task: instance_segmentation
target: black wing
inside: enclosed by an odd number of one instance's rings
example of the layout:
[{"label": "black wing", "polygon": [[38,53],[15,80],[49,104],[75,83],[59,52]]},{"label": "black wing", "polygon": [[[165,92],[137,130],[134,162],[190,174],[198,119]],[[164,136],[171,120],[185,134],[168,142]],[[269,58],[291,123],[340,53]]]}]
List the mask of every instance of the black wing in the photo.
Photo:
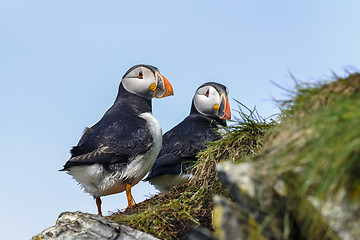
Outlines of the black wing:
[{"label": "black wing", "polygon": [[171,130],[164,134],[163,139],[163,146],[156,161],[151,170],[148,176],[148,179],[161,175],[168,174],[179,174],[185,171],[197,161],[196,156],[202,149],[206,148],[208,142],[217,140],[221,138],[209,121],[202,121],[198,117],[190,116],[183,121]]},{"label": "black wing", "polygon": [[74,166],[83,165],[90,165],[95,163],[99,163],[108,166],[114,164],[126,165],[130,158],[148,151],[152,144],[152,137],[146,125],[146,121],[142,118],[132,116],[130,119],[123,115],[122,118],[115,120],[107,118],[101,120],[91,128],[87,128],[84,133],[77,146],[74,146],[71,151],[71,157],[64,166],[64,169]]}]

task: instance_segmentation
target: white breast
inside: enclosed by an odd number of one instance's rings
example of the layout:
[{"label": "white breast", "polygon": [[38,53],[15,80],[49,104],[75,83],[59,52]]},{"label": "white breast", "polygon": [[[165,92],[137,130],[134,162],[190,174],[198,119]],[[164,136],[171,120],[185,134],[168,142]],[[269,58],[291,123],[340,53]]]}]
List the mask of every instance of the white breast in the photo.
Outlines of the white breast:
[{"label": "white breast", "polygon": [[161,175],[154,178],[149,179],[149,182],[158,190],[162,192],[164,192],[169,191],[171,187],[183,184],[189,181],[193,176],[192,174],[164,174],[166,175]]},{"label": "white breast", "polygon": [[153,139],[153,143],[151,149],[143,155],[137,157],[129,163],[124,172],[123,178],[131,177],[129,178],[135,178],[134,185],[142,179],[146,175],[153,165],[158,155],[162,145],[162,130],[159,122],[155,119],[151,113],[143,113],[139,115],[139,116],[146,120],[146,124],[149,129]]},{"label": "white breast", "polygon": [[104,196],[121,192],[125,190],[125,185],[123,181],[125,179],[134,179],[134,181],[130,184],[135,185],[146,175],[153,165],[158,155],[162,145],[162,130],[158,121],[153,117],[151,113],[145,113],[138,115],[142,118],[146,120],[146,124],[153,139],[152,145],[149,151],[142,155],[138,156],[131,160],[129,164],[125,168],[118,172],[109,172],[99,164],[95,164],[88,166],[76,166],[71,168],[68,172],[71,175],[78,181],[85,191],[96,197]]}]

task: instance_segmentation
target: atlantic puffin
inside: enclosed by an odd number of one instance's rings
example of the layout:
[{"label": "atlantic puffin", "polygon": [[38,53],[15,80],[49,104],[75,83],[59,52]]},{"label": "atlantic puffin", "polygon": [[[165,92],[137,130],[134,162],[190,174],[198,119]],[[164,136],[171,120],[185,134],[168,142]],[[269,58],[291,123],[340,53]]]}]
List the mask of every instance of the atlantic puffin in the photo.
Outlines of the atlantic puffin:
[{"label": "atlantic puffin", "polygon": [[89,128],[86,128],[78,144],[71,149],[71,156],[60,171],[65,171],[75,179],[82,187],[84,191],[92,195],[96,200],[98,214],[102,216],[101,201],[100,197],[113,194],[119,193],[125,190],[128,202],[128,208],[134,205],[131,193],[131,187],[138,183],[148,172],[151,168],[157,157],[162,145],[162,130],[159,123],[152,115],[152,98],[161,98],[173,95],[173,90],[171,84],[164,76],[160,74],[158,69],[154,66],[141,64],[131,67],[125,74],[120,83],[117,96],[112,106],[106,111],[104,115],[96,124]]},{"label": "atlantic puffin", "polygon": [[222,138],[217,129],[222,126],[226,126],[226,120],[231,119],[231,113],[228,98],[228,89],[224,85],[213,82],[209,82],[200,86],[197,90],[193,98],[190,114],[181,122],[163,135],[163,146],[154,164],[147,177],[144,181],[148,181],[160,191],[168,191],[172,186],[184,183],[192,177],[188,170],[197,161],[196,156],[200,150],[205,149],[209,141],[214,141]]}]

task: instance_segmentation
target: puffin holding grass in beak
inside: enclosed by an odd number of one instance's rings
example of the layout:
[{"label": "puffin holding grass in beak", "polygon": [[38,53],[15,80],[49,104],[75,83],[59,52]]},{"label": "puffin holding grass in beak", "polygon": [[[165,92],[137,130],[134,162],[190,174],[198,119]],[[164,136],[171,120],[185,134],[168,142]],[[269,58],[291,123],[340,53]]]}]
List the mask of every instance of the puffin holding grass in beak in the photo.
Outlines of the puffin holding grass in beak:
[{"label": "puffin holding grass in beak", "polygon": [[119,87],[118,94],[113,104],[99,121],[91,127],[86,129],[78,144],[71,149],[71,158],[65,163],[64,168],[60,171],[65,171],[75,179],[87,193],[91,194],[96,200],[98,214],[102,215],[100,197],[126,191],[128,203],[127,209],[134,204],[131,193],[131,187],[138,183],[148,172],[151,168],[162,146],[162,131],[159,122],[152,116],[152,98],[161,98],[173,95],[173,90],[171,85],[167,79],[159,73],[158,68],[148,65],[137,65],[130,68],[123,77]]},{"label": "puffin holding grass in beak", "polygon": [[208,142],[217,140],[222,137],[216,130],[221,126],[226,126],[226,120],[231,119],[231,115],[228,97],[228,90],[224,85],[213,82],[209,82],[200,86],[197,90],[193,99],[191,109],[190,115],[179,124],[163,135],[163,145],[158,157],[145,181],[149,181],[153,185],[160,191],[167,191],[173,186],[183,184],[193,176],[187,172],[197,161],[196,156],[200,150],[206,148]]}]

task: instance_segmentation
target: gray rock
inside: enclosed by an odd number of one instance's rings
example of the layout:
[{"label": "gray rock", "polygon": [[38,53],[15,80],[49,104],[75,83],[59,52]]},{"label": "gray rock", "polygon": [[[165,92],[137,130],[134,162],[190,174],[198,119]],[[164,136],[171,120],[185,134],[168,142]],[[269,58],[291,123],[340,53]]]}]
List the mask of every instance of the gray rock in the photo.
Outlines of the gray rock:
[{"label": "gray rock", "polygon": [[148,234],[117,223],[100,216],[79,212],[65,212],[60,214],[55,226],[46,229],[38,235],[31,239],[36,240],[40,239],[47,240],[90,240],[107,239],[116,240],[134,240],[138,239],[149,240],[155,240],[159,239]]},{"label": "gray rock", "polygon": [[216,170],[221,181],[228,190],[231,195],[235,201],[239,204],[239,207],[246,209],[255,215],[258,221],[262,221],[263,217],[259,210],[259,207],[255,198],[255,190],[256,192],[255,183],[255,171],[251,163],[245,163],[235,164],[229,161],[225,162],[216,164]]},{"label": "gray rock", "polygon": [[196,227],[198,228],[194,228],[189,234],[188,233],[187,240],[218,240],[218,239],[214,237],[211,231],[205,228],[201,227]]},{"label": "gray rock", "polygon": [[[222,232],[228,232],[231,228],[235,231],[240,231],[242,237],[237,239],[253,239],[255,232],[260,230],[251,227],[259,228],[269,213],[266,210],[258,201],[256,196],[257,188],[256,182],[259,178],[254,168],[253,164],[249,162],[245,162],[237,164],[228,161],[216,164],[216,170],[221,181],[228,190],[235,203],[219,198],[214,198],[214,209],[220,209],[222,218],[218,217],[218,222],[223,222],[218,229],[231,225],[232,227]],[[273,218],[261,231],[261,236],[256,236],[255,239],[282,239],[283,237],[281,224],[277,218]],[[232,239],[224,237],[219,239]],[[252,229],[253,232],[249,231]]]},{"label": "gray rock", "polygon": [[[290,177],[286,177],[287,181],[276,179],[268,189],[260,189],[258,184],[261,180],[255,169],[253,164],[248,162],[237,164],[229,162],[225,162],[217,164],[216,168],[219,177],[223,184],[229,191],[236,204],[218,197],[214,197],[214,212],[221,212],[214,219],[217,224],[215,230],[220,236],[224,235],[223,239],[230,239],[234,234],[229,237],[225,237],[233,231],[238,231],[239,239],[249,239],[249,233],[245,231],[250,228],[249,219],[253,218],[257,224],[262,224],[266,217],[273,213],[270,208],[275,209],[283,203],[287,213],[297,225],[292,226],[284,222],[285,216],[285,212],[280,209],[276,215],[274,215],[262,233],[264,238],[273,239],[282,239],[284,235],[289,239],[295,239],[299,233],[305,236],[312,233],[301,232],[299,227],[310,223],[317,224],[317,234],[324,235],[324,239],[358,240],[360,235],[360,204],[356,201],[351,201],[344,188],[335,197],[322,200],[310,195],[291,195],[292,186],[295,185],[290,180],[298,179],[295,170]],[[321,215],[317,216],[320,211]],[[257,196],[261,196],[260,200]]]},{"label": "gray rock", "polygon": [[247,162],[241,163],[236,165],[231,162],[227,161],[227,162],[220,163],[216,165],[216,169],[220,175],[225,174],[227,175],[228,181],[229,182],[237,183],[235,184],[240,188],[242,192],[246,193],[250,198],[254,198],[255,196],[255,185],[254,180],[255,170],[251,163]]},{"label": "gray rock", "polygon": [[316,197],[308,196],[307,198],[316,209],[320,209],[321,213],[327,220],[329,225],[339,236],[343,240],[358,240],[360,235],[360,205],[358,202],[349,200],[345,193],[345,190],[343,190],[338,193],[336,198],[328,199],[324,202],[319,201]]},{"label": "gray rock", "polygon": [[260,232],[256,232],[260,229],[260,225],[256,221],[253,215],[246,209],[241,208],[235,203],[223,197],[219,196],[214,196],[213,201],[214,205],[213,220],[213,224],[215,231],[215,235],[218,239],[223,240],[240,240],[255,239],[264,240],[268,239]]}]

